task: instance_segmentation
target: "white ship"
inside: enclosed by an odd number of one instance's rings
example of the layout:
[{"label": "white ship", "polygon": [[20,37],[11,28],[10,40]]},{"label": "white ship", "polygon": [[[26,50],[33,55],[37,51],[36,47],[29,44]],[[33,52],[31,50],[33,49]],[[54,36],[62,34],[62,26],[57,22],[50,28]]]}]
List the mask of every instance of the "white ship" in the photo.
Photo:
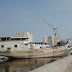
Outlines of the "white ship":
[{"label": "white ship", "polygon": [[[49,47],[51,46],[46,43],[38,42],[36,42],[24,43],[24,40],[19,40],[17,41],[16,39],[24,39],[26,38],[8,38],[10,39],[14,39],[16,40],[12,40],[4,41],[0,41],[0,47],[1,45],[0,50],[0,52],[3,53],[4,53],[4,55],[9,57],[16,58],[31,58],[44,57],[49,57],[58,56],[62,56],[66,50],[67,48],[67,44],[65,41],[64,45],[61,45],[59,42],[59,45],[55,47]],[[7,39],[8,37],[3,38],[5,37],[1,38],[2,39]]]},{"label": "white ship", "polygon": [[[14,37],[0,37],[0,53],[8,57],[13,58],[32,58],[47,57],[53,57],[56,56],[54,57],[59,56],[65,55],[64,54],[67,49],[68,45],[68,41],[67,41],[55,42],[57,43],[53,46],[51,46],[47,43],[43,42],[32,42],[32,34],[29,34],[29,32],[24,32],[20,33],[16,33]],[[55,36],[56,40],[57,41],[56,27],[54,27]]]}]

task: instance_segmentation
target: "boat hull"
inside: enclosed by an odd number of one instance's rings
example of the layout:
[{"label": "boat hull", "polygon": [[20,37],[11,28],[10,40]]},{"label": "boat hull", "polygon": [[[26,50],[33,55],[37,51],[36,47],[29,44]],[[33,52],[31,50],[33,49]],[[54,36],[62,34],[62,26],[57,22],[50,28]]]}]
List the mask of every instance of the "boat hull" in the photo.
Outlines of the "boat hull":
[{"label": "boat hull", "polygon": [[61,56],[65,55],[65,51],[68,49],[65,47],[61,47],[63,48],[59,48],[49,49],[46,48],[42,49],[31,49],[28,51],[16,51],[5,54],[6,55],[11,58],[34,58],[47,57],[54,57]]}]

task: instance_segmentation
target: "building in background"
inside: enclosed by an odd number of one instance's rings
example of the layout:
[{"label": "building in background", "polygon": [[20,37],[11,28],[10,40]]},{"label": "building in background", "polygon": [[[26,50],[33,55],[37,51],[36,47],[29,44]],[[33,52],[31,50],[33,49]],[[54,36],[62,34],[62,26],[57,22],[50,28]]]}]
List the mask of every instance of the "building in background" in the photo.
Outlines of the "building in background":
[{"label": "building in background", "polygon": [[43,38],[43,42],[46,43],[48,43],[48,36],[44,36]]},{"label": "building in background", "polygon": [[56,38],[53,36],[44,36],[43,38],[43,42],[46,43],[47,43],[51,46],[54,46],[56,43]]}]

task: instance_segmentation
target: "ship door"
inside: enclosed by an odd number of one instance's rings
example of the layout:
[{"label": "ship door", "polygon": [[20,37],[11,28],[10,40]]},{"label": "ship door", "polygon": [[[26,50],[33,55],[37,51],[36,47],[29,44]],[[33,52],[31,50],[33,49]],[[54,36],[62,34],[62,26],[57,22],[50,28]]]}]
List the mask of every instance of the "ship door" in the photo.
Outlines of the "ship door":
[{"label": "ship door", "polygon": [[11,52],[11,48],[7,48],[7,52],[10,53]]}]

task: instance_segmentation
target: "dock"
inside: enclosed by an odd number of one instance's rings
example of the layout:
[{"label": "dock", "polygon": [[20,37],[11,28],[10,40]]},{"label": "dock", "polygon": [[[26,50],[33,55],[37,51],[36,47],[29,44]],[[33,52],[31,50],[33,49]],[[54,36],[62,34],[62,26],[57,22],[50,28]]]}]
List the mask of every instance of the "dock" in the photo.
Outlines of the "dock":
[{"label": "dock", "polygon": [[71,56],[65,57],[63,58],[53,62],[40,67],[29,72],[72,72],[72,55],[69,55]]}]

